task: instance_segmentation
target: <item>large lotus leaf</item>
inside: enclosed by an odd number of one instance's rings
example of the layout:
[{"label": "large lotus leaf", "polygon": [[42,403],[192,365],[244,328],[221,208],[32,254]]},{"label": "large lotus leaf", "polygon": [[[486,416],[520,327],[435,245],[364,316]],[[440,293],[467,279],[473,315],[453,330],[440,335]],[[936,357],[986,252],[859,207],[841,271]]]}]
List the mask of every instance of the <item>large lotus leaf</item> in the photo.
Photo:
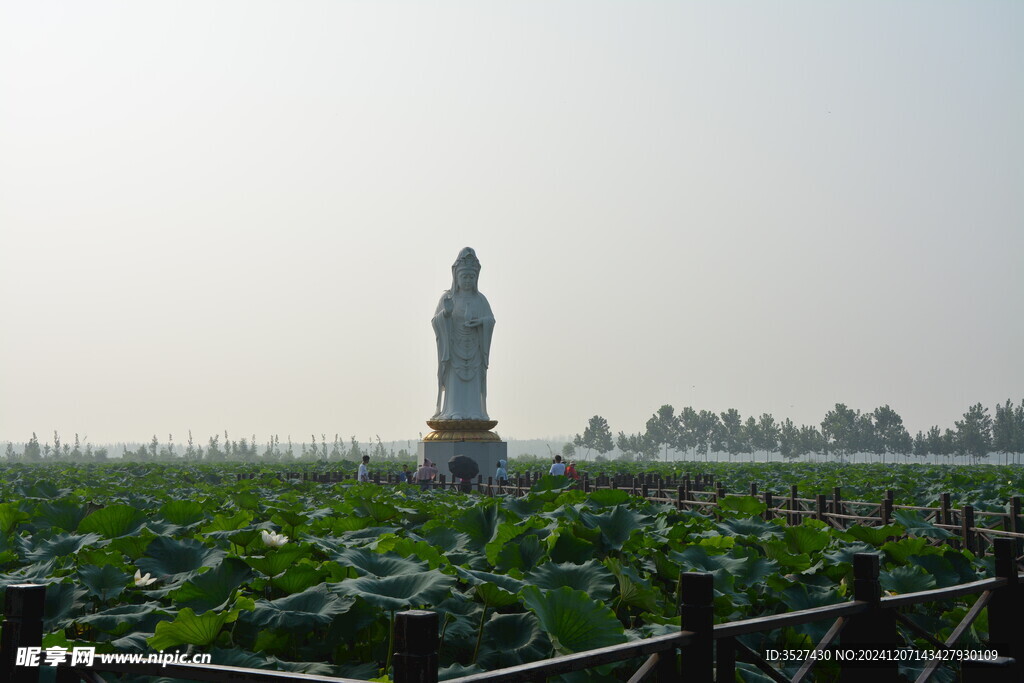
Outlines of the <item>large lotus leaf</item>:
[{"label": "large lotus leaf", "polygon": [[919,511],[915,510],[898,510],[893,513],[893,517],[905,528],[907,533],[913,536],[940,539],[947,539],[954,536],[949,530],[943,529],[930,522],[926,521]]},{"label": "large lotus leaf", "polygon": [[197,614],[216,609],[223,609],[235,590],[252,576],[252,571],[247,564],[238,558],[226,557],[216,568],[194,577],[168,595],[179,607],[191,607]]},{"label": "large lotus leaf", "polygon": [[539,528],[544,526],[545,522],[537,517],[532,517],[520,522],[504,522],[498,525],[493,539],[486,544],[484,549],[486,557],[492,565],[496,564],[498,554],[503,547],[512,540],[533,528]]},{"label": "large lotus leaf", "polygon": [[[604,560],[604,565],[608,568],[618,581],[619,593],[619,604],[637,607],[645,611],[654,612],[659,611],[659,597],[651,587],[649,582],[640,577],[639,573],[634,568],[624,564],[616,558],[609,557]],[[716,573],[724,576],[724,571]],[[720,581],[720,577],[716,576],[716,580]]]},{"label": "large lotus leaf", "polygon": [[824,552],[822,556],[830,565],[834,565],[842,563],[853,565],[855,554],[870,553],[877,553],[877,549],[868,543],[860,542],[855,542],[835,549]]},{"label": "large lotus leaf", "polygon": [[202,533],[208,533],[220,531],[234,531],[242,528],[248,526],[253,517],[251,512],[241,510],[231,516],[216,514],[213,519],[208,525],[201,527]]},{"label": "large lotus leaf", "polygon": [[341,565],[353,567],[359,575],[368,575],[378,577],[382,577],[426,571],[428,568],[427,563],[404,558],[394,553],[381,553],[355,548],[348,548],[334,554],[333,559]]},{"label": "large lotus leaf", "polygon": [[740,517],[749,517],[763,514],[767,507],[765,503],[753,496],[725,496],[718,503],[717,507],[721,510]]},{"label": "large lotus leaf", "polygon": [[548,539],[549,555],[551,560],[556,563],[571,562],[584,562],[592,558],[597,551],[597,547],[591,541],[578,537],[570,528],[559,528]]},{"label": "large lotus leaf", "polygon": [[403,557],[407,558],[411,556],[421,561],[425,561],[431,570],[450,563],[438,549],[425,541],[408,538],[403,538],[396,535],[388,535],[378,540],[372,547],[378,552],[387,552],[392,551]]},{"label": "large lotus leaf", "polygon": [[299,560],[309,556],[312,548],[301,545],[289,544],[282,547],[268,550],[266,556],[248,556],[244,558],[245,562],[258,571],[269,577],[277,576],[293,565]]},{"label": "large lotus leaf", "polygon": [[601,514],[596,514],[585,511],[581,512],[580,519],[591,528],[600,528],[603,544],[610,550],[621,550],[623,545],[634,531],[641,529],[648,517],[628,509],[625,505],[619,505]]},{"label": "large lotus leaf", "polygon": [[523,519],[527,519],[545,509],[546,502],[543,498],[534,496],[535,497],[508,497],[502,500],[501,505],[502,508],[512,514],[513,518]]},{"label": "large lotus leaf", "polygon": [[392,505],[380,501],[362,499],[355,506],[355,512],[362,517],[368,517],[374,520],[378,524],[395,518],[400,514],[399,510]]},{"label": "large lotus leaf", "polygon": [[484,572],[464,569],[456,566],[456,571],[461,579],[474,587],[475,593],[486,606],[499,608],[508,606],[519,602],[517,594],[525,584],[521,581],[512,577]]},{"label": "large lotus leaf", "polygon": [[63,488],[59,488],[52,482],[44,480],[33,482],[30,486],[18,485],[15,489],[19,498],[31,499],[56,500],[65,497],[70,493],[70,489]]},{"label": "large lotus leaf", "polygon": [[725,536],[749,536],[764,539],[781,537],[784,532],[783,527],[761,519],[757,517],[739,517],[725,519],[720,523],[716,524],[716,528]]},{"label": "large lotus leaf", "polygon": [[532,533],[523,537],[516,543],[506,544],[498,554],[496,568],[503,570],[515,569],[522,571],[527,571],[537,565],[545,556],[545,549],[539,537]]},{"label": "large lotus leaf", "polygon": [[922,566],[903,566],[882,572],[878,579],[883,589],[889,592],[900,594],[925,591],[936,587],[936,578],[929,574]]},{"label": "large lotus leaf", "polygon": [[630,496],[625,490],[617,489],[600,489],[594,491],[589,494],[587,500],[591,505],[603,507],[616,506],[629,502]]},{"label": "large lotus leaf", "polygon": [[913,538],[905,538],[898,541],[891,541],[883,545],[882,548],[889,560],[899,565],[905,564],[910,556],[917,555],[927,554],[926,547],[928,544],[927,539],[922,537],[917,537]]},{"label": "large lotus leaf", "polygon": [[476,674],[484,673],[485,670],[481,667],[476,665],[465,666],[456,662],[448,666],[438,669],[438,681],[445,681],[459,679]]},{"label": "large lotus leaf", "polygon": [[74,500],[57,500],[40,504],[34,520],[37,525],[58,528],[70,532],[76,531],[80,523],[88,512],[88,507]]},{"label": "large lotus leaf", "polygon": [[346,516],[327,520],[324,524],[332,534],[343,534],[348,532],[361,530],[370,526],[374,523],[374,519],[368,516],[366,517]]},{"label": "large lotus leaf", "polygon": [[135,533],[146,520],[145,514],[132,506],[123,504],[112,504],[95,511],[83,519],[78,526],[78,531],[82,533],[97,533],[108,539],[112,539]]},{"label": "large lotus leaf", "polygon": [[520,665],[544,658],[551,652],[552,646],[550,640],[542,630],[536,616],[530,612],[514,614],[493,614],[484,627],[482,646],[478,661],[485,669],[490,670]]},{"label": "large lotus leaf", "polygon": [[74,555],[84,548],[94,544],[102,539],[98,534],[90,533],[82,535],[70,534],[62,532],[45,541],[41,542],[38,546],[26,554],[26,559],[32,562],[44,562]]},{"label": "large lotus leaf", "polygon": [[842,600],[837,589],[833,587],[817,587],[806,583],[796,582],[779,594],[779,599],[793,611],[803,610],[835,604]]},{"label": "large lotus leaf", "polygon": [[745,564],[749,561],[746,557],[735,557],[730,554],[709,554],[704,546],[692,545],[681,551],[673,551],[669,553],[670,559],[677,562],[686,570],[708,571],[723,570],[731,574],[742,572]]},{"label": "large lotus leaf", "polygon": [[425,540],[443,552],[460,551],[467,548],[471,545],[472,541],[468,534],[458,532],[448,527],[436,527],[424,533]]},{"label": "large lotus leaf", "polygon": [[159,536],[151,542],[147,548],[145,556],[138,559],[135,565],[144,573],[149,573],[158,578],[163,578],[195,571],[203,567],[216,567],[226,555],[224,551],[208,547],[193,539],[176,540]]},{"label": "large lotus leaf", "polygon": [[305,513],[296,511],[286,510],[276,510],[270,520],[283,527],[293,529],[304,524],[309,521],[309,517]]},{"label": "large lotus leaf", "polygon": [[28,583],[41,584],[47,584],[60,582],[63,578],[53,576],[55,564],[53,560],[49,560],[20,567],[12,572],[5,574],[0,574],[0,588],[12,584]]},{"label": "large lotus leaf", "polygon": [[171,619],[157,602],[149,602],[139,605],[123,605],[76,619],[79,624],[88,625],[116,637],[121,636],[131,631],[152,632],[159,621]]},{"label": "large lotus leaf", "polygon": [[754,549],[744,549],[737,547],[729,552],[732,557],[743,560],[743,564],[738,568],[730,571],[738,584],[749,587],[759,584],[764,578],[779,573],[779,567],[777,563],[763,557]]},{"label": "large lotus leaf", "polygon": [[362,529],[342,534],[341,539],[344,546],[363,546],[375,543],[382,535],[398,533],[401,529],[397,527],[378,527],[373,526]]},{"label": "large lotus leaf", "polygon": [[[854,525],[845,530],[845,533],[854,538],[877,547],[885,543],[892,537],[898,538],[904,535],[904,529],[899,525],[892,524],[879,527],[875,527],[860,525]],[[870,549],[873,553],[874,548]]]},{"label": "large lotus leaf", "polygon": [[453,522],[452,527],[456,530],[466,534],[471,540],[470,547],[476,550],[482,549],[486,544],[494,538],[501,519],[496,499],[491,499],[466,510]]},{"label": "large lotus leaf", "polygon": [[229,541],[243,549],[246,549],[258,540],[262,538],[262,533],[263,529],[255,528],[247,528],[232,532],[216,532],[219,533],[226,533]]},{"label": "large lotus leaf", "polygon": [[44,610],[43,627],[45,632],[68,627],[76,617],[83,613],[87,606],[86,597],[89,593],[86,589],[70,583],[52,583],[46,587]]},{"label": "large lotus leaf", "polygon": [[272,601],[262,600],[257,601],[254,611],[242,618],[262,628],[281,629],[297,632],[308,633],[316,627],[328,624],[338,615],[348,611],[355,601],[354,597],[341,598],[329,592],[325,584],[320,584],[302,592]]},{"label": "large lotus leaf", "polygon": [[959,584],[962,580],[960,575],[949,560],[942,556],[936,555],[916,555],[908,557],[908,565],[921,568],[935,579],[936,588],[942,588]]},{"label": "large lotus leaf", "polygon": [[255,511],[259,510],[262,501],[259,495],[250,491],[244,491],[233,495],[232,497],[235,504],[238,508],[242,509]]},{"label": "large lotus leaf", "polygon": [[19,506],[15,503],[0,503],[0,531],[5,535],[9,534],[22,522],[30,520],[29,514],[21,510]]},{"label": "large lotus leaf", "polygon": [[134,561],[143,556],[150,543],[158,536],[149,529],[143,526],[136,534],[115,539],[109,542],[108,547],[126,555]]},{"label": "large lotus leaf", "polygon": [[574,481],[565,476],[543,475],[538,481],[531,486],[530,493],[543,493],[553,491],[561,491],[570,488],[574,485]]},{"label": "large lotus leaf", "polygon": [[789,552],[789,548],[785,541],[779,540],[772,540],[770,541],[763,541],[761,546],[768,558],[775,561],[782,567],[792,572],[801,572],[807,570],[811,565],[810,555],[803,553],[793,553]]},{"label": "large lotus leaf", "polygon": [[78,571],[80,581],[89,591],[93,595],[97,596],[102,601],[114,598],[121,594],[133,577],[112,565],[107,564],[102,566],[91,565],[81,566]]},{"label": "large lotus leaf", "polygon": [[210,611],[198,616],[188,607],[178,613],[173,621],[162,621],[156,625],[155,635],[145,640],[152,650],[165,650],[180,645],[192,645],[207,646],[213,643],[225,625],[236,620],[239,613],[238,608],[228,611],[218,612]]},{"label": "large lotus leaf", "polygon": [[272,586],[289,595],[301,592],[322,582],[325,572],[307,564],[300,564],[291,567],[281,574],[271,579]]},{"label": "large lotus leaf", "polygon": [[163,519],[172,524],[185,527],[189,526],[205,519],[205,514],[203,508],[198,502],[190,500],[173,500],[164,504],[159,510],[159,514]]},{"label": "large lotus leaf", "polygon": [[385,610],[396,610],[424,605],[435,605],[446,597],[455,582],[455,578],[435,570],[413,574],[405,574],[382,578],[366,576],[328,585],[331,589],[339,594],[361,597],[370,604]]},{"label": "large lotus leaf", "polygon": [[526,605],[537,617],[541,627],[548,635],[558,653],[566,654],[599,648],[623,642],[627,639],[623,627],[614,614],[603,602],[593,600],[584,592],[565,587],[547,591],[535,586],[527,586],[521,593]]},{"label": "large lotus leaf", "polygon": [[549,562],[539,566],[525,576],[528,582],[543,589],[553,589],[565,586],[584,591],[594,599],[606,601],[610,599],[617,579],[604,565],[594,559],[583,564],[561,563]]},{"label": "large lotus leaf", "polygon": [[828,546],[831,539],[830,534],[824,530],[816,529],[809,525],[805,524],[798,526],[792,526],[784,528],[784,536],[790,552],[797,554],[810,554],[821,550]]}]

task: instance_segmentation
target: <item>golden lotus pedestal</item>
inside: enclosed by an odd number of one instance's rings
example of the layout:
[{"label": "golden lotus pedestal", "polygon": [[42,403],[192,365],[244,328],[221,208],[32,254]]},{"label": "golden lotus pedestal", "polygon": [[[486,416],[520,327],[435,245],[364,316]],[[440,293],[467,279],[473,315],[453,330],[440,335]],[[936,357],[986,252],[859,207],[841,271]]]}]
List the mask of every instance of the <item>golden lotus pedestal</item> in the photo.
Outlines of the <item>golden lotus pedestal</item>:
[{"label": "golden lotus pedestal", "polygon": [[495,474],[499,460],[507,460],[507,443],[501,440],[500,436],[491,430],[498,424],[495,420],[432,420],[427,420],[427,424],[433,431],[424,436],[418,447],[419,463],[428,458],[437,465],[440,473],[445,474],[450,481],[451,475],[446,463],[452,458],[461,455],[473,459],[477,464],[484,483]]}]

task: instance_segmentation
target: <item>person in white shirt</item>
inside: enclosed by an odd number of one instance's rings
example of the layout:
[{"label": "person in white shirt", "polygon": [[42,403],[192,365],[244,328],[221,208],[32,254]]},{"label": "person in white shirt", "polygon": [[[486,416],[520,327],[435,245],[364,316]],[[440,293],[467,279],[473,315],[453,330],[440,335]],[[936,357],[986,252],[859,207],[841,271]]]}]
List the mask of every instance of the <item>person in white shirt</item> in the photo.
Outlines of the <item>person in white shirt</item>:
[{"label": "person in white shirt", "polygon": [[554,463],[550,466],[549,474],[557,476],[564,476],[566,467],[562,460],[561,454],[554,457]]},{"label": "person in white shirt", "polygon": [[370,480],[367,467],[369,460],[369,456],[365,455],[362,458],[362,462],[358,468],[358,474],[357,478],[359,482],[369,482]]}]

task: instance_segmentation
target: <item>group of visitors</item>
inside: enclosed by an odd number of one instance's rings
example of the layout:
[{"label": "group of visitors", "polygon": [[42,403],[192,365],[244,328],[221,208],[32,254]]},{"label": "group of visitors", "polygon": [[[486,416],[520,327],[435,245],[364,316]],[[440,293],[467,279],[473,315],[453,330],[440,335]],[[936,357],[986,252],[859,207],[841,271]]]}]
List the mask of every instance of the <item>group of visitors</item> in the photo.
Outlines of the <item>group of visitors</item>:
[{"label": "group of visitors", "polygon": [[549,470],[549,474],[556,476],[565,476],[571,479],[578,480],[580,476],[576,469],[574,461],[570,461],[566,464],[564,463],[561,455],[554,455],[554,461]]},{"label": "group of visitors", "polygon": [[[403,465],[403,469],[398,475],[398,482],[403,483],[417,483],[425,490],[431,487],[438,474],[438,470],[435,464],[428,459],[424,459],[423,463],[415,472],[411,472],[408,465]],[[575,480],[580,478],[573,461],[563,462],[562,455],[555,455],[553,463],[549,470],[549,474],[556,476],[565,476]],[[501,487],[508,485],[507,460],[499,460],[495,475],[496,483]],[[364,455],[358,468],[357,477],[358,482],[370,482],[368,469],[369,456]]]}]

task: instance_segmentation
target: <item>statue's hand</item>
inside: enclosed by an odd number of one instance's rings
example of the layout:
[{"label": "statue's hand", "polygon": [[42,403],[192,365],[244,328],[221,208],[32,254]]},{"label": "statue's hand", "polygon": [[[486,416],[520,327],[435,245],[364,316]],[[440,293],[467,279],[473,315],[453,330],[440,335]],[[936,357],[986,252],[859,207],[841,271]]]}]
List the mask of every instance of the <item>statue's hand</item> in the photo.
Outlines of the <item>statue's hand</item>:
[{"label": "statue's hand", "polygon": [[443,299],[443,312],[446,317],[451,315],[453,310],[453,300],[450,294],[446,293]]},{"label": "statue's hand", "polygon": [[480,326],[482,322],[477,318],[473,318],[475,319],[470,319],[465,321],[464,326],[468,328],[474,328]]}]

